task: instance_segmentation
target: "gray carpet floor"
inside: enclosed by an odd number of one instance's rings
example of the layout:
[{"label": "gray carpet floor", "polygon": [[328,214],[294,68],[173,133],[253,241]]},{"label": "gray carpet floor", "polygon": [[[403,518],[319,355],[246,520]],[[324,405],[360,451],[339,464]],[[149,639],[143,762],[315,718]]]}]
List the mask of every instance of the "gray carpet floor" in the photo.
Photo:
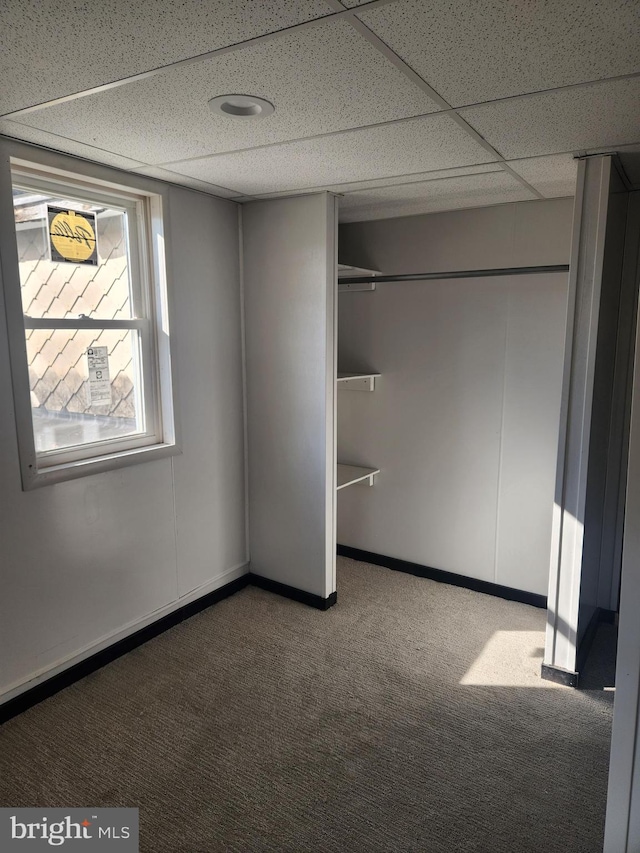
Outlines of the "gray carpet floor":
[{"label": "gray carpet floor", "polygon": [[602,689],[613,684],[607,668],[614,642],[610,629],[597,638],[596,665],[580,692],[552,685],[538,678],[544,635],[544,611],[345,559],[339,559],[338,605],[325,613],[251,587],[187,621],[7,723],[0,731],[0,806],[134,806],[140,809],[143,853],[282,853],[367,853],[429,851],[448,853],[594,853],[601,851],[613,693]]}]

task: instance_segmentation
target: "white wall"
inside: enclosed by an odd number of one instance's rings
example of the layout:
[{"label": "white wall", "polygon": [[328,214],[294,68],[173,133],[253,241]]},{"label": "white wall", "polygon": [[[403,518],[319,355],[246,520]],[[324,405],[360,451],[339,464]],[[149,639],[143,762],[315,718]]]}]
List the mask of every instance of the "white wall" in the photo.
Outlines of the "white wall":
[{"label": "white wall", "polygon": [[326,599],[335,589],[335,406],[335,348],[336,204],[333,196],[320,194],[251,203],[243,206],[244,284],[247,378],[247,408],[251,571],[256,574]]},{"label": "white wall", "polygon": [[171,188],[172,253],[175,287],[175,330],[178,373],[178,402],[181,421],[183,454],[173,458],[179,595],[184,595],[248,561],[245,537],[244,448],[242,352],[240,316],[239,247],[238,211],[236,205],[177,188]]},{"label": "white wall", "polygon": [[[378,284],[375,293],[344,293],[339,300],[339,369],[377,369],[382,375],[373,394],[338,392],[338,460],[382,468],[373,488],[351,487],[338,494],[338,543],[525,590],[546,596],[557,446],[568,275],[552,274],[440,281]],[[340,259],[380,269],[386,274],[568,263],[573,200],[563,199],[343,226],[340,232]]]},{"label": "white wall", "polygon": [[340,226],[339,258],[343,262],[357,264],[391,274],[468,269],[479,269],[542,264],[567,264],[569,260],[573,198],[514,203],[490,207],[348,224]]},{"label": "white wall", "polygon": [[[179,413],[184,454],[24,492],[21,487],[15,426],[13,417],[5,314],[0,297],[0,482],[0,552],[2,585],[0,599],[0,696],[6,700],[34,683],[38,676],[51,674],[185,602],[220,586],[246,571],[241,338],[237,206],[177,187],[169,189],[169,241],[172,271]],[[118,173],[98,167],[101,176],[118,180]]]},{"label": "white wall", "polygon": [[[640,621],[637,616],[640,606],[640,325],[636,329],[629,445],[622,569],[614,710],[604,848],[605,853],[636,853],[640,848]],[[629,224],[627,243],[625,250],[625,266],[637,285],[640,268],[640,193],[632,192],[629,201]]]}]

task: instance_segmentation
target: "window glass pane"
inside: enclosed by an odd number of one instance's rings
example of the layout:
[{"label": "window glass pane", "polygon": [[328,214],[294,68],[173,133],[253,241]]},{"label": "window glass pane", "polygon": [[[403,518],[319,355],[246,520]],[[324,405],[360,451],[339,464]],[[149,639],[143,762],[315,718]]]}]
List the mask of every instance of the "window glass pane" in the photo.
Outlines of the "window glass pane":
[{"label": "window glass pane", "polygon": [[[14,187],[14,207],[23,309],[25,315],[36,318],[71,318],[83,316],[99,319],[129,319],[135,316],[132,299],[126,211],[62,198],[36,191]],[[77,259],[93,251],[92,217],[95,216],[95,238],[97,245],[97,256],[91,255],[80,263]],[[71,212],[71,217],[63,215],[59,222],[55,222],[55,210]],[[70,262],[62,259],[56,247],[65,255],[75,259]],[[50,230],[55,238],[49,240]]]},{"label": "window glass pane", "polygon": [[133,330],[26,329],[26,337],[36,452],[43,452],[142,433],[145,429],[143,411],[139,331]]}]

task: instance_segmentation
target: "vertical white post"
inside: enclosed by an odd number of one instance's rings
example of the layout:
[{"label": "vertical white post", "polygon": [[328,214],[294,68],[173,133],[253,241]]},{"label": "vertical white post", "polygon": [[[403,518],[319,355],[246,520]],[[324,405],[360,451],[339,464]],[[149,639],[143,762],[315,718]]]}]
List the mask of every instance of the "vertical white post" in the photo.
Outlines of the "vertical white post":
[{"label": "vertical white post", "polygon": [[570,684],[578,681],[575,677],[582,570],[584,528],[594,380],[603,264],[612,158],[607,155],[580,160],[574,210],[566,339],[555,501],[553,520],[548,602],[548,614],[543,675]]},{"label": "vertical white post", "polygon": [[290,588],[286,593],[303,592],[309,602],[326,607],[335,591],[335,389],[336,235],[336,199],[328,193],[248,203],[243,210],[244,279],[249,477],[249,518],[251,571],[263,579]]}]

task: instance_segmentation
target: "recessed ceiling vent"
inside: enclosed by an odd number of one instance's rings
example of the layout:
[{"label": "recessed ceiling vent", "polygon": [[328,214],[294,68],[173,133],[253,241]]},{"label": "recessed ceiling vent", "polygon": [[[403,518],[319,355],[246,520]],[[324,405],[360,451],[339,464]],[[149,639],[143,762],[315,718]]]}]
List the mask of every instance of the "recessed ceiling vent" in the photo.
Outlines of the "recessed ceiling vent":
[{"label": "recessed ceiling vent", "polygon": [[275,109],[274,105],[265,99],[255,96],[236,94],[228,94],[212,98],[208,103],[212,111],[232,118],[247,119],[263,118],[273,113]]}]

